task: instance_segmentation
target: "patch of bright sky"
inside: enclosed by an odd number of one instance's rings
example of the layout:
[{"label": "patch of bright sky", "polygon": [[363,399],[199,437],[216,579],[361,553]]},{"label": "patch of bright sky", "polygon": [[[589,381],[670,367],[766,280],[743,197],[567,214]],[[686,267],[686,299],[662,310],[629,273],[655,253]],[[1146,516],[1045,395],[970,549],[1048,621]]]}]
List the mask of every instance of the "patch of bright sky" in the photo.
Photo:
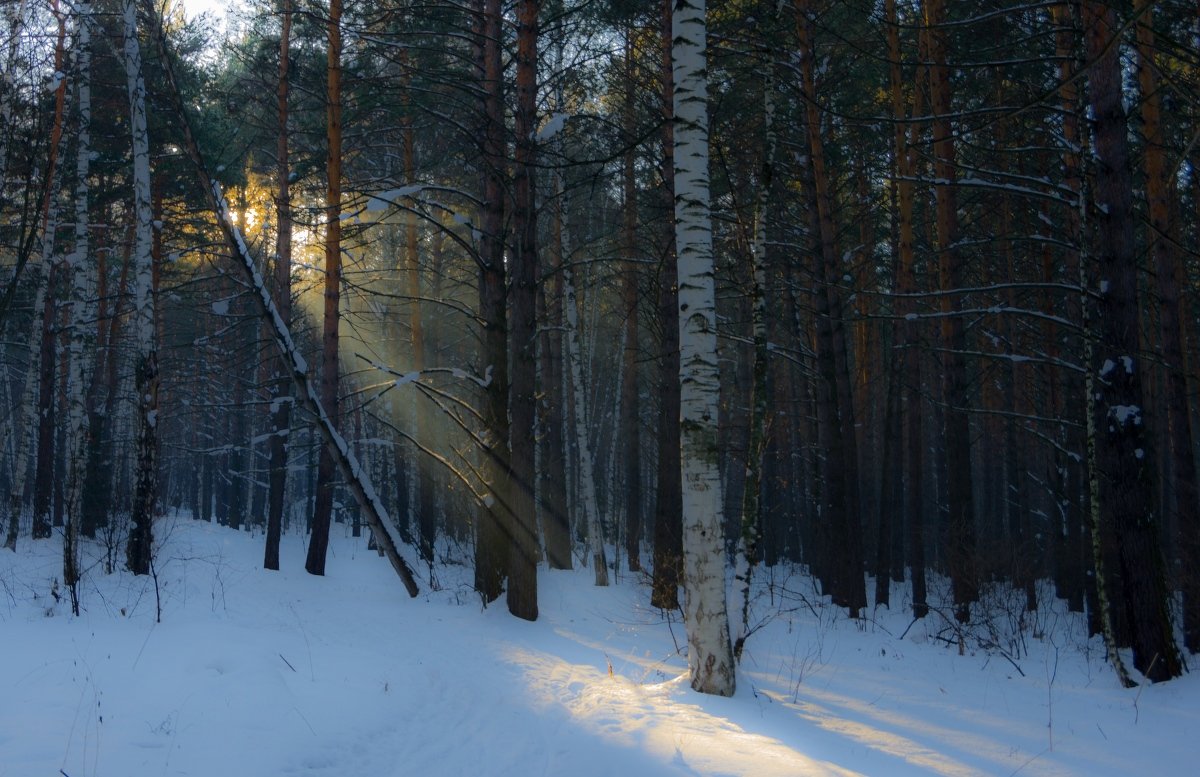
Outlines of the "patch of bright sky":
[{"label": "patch of bright sky", "polygon": [[186,17],[190,19],[205,13],[210,14],[215,20],[223,17],[227,9],[243,4],[242,0],[175,0],[183,5]]}]

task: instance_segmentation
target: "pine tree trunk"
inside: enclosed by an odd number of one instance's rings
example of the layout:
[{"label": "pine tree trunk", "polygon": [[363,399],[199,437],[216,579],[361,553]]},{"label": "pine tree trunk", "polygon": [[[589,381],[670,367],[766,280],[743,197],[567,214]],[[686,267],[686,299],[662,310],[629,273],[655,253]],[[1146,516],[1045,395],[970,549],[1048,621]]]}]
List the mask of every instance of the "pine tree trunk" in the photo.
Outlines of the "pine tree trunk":
[{"label": "pine tree trunk", "polygon": [[[409,303],[410,342],[412,359],[411,370],[419,374],[426,368],[425,352],[426,346],[422,316],[420,270],[418,243],[417,214],[414,203],[407,211],[405,217],[405,238],[404,265]],[[420,554],[427,565],[432,569],[437,530],[437,516],[434,498],[434,483],[428,466],[423,465],[414,459],[416,498],[416,513]],[[406,113],[402,119],[403,159],[406,186],[417,186],[415,166],[415,133],[411,116]],[[425,414],[413,407],[414,437],[418,448],[428,443],[425,425]],[[408,67],[408,52],[405,48],[401,53],[401,62],[404,69],[405,89],[402,98],[403,109],[411,111],[411,78]]]},{"label": "pine tree trunk", "polygon": [[1088,97],[1094,124],[1096,168],[1096,210],[1098,279],[1096,370],[1094,414],[1095,419],[1100,508],[1115,529],[1121,587],[1117,594],[1123,600],[1130,627],[1135,667],[1154,682],[1179,676],[1183,668],[1174,640],[1168,609],[1168,593],[1153,501],[1151,461],[1145,418],[1139,354],[1137,252],[1134,242],[1133,184],[1128,145],[1128,123],[1122,100],[1122,78],[1118,47],[1111,43],[1120,30],[1115,12],[1103,2],[1085,0],[1083,10],[1088,72]]},{"label": "pine tree trunk", "polygon": [[875,588],[874,606],[890,607],[890,586],[893,563],[892,554],[894,547],[893,539],[900,516],[898,506],[902,504],[902,463],[898,456],[901,445],[902,426],[899,406],[900,392],[898,370],[885,368],[885,388],[882,445],[882,454],[876,470],[881,472],[879,505],[878,512],[879,520],[874,568]]},{"label": "pine tree trunk", "polygon": [[[957,620],[965,623],[970,617],[970,604],[978,599],[978,587],[969,420],[965,410],[969,387],[965,350],[966,341],[963,318],[955,313],[962,305],[960,296],[945,294],[942,298],[941,346],[943,350],[942,369],[942,388],[945,404],[944,449],[946,457],[946,503],[948,512],[947,557]],[[951,90],[947,51],[946,13],[944,0],[924,0],[924,9],[930,63],[929,72],[933,141],[939,286],[942,292],[953,292],[963,288],[965,261],[957,245],[959,237],[954,131],[951,122]]]},{"label": "pine tree trunk", "polygon": [[[341,195],[342,145],[341,30],[342,0],[330,0],[327,30],[326,136],[328,145],[326,167],[327,181],[325,205],[325,267],[320,392],[321,404],[336,429],[339,423],[338,401],[339,355],[338,347],[340,311],[341,263]],[[328,447],[322,447],[318,460],[316,495],[312,527],[305,567],[310,574],[323,576],[329,538],[334,492],[335,463]]]},{"label": "pine tree trunk", "polygon": [[[906,319],[899,327],[898,339],[903,350],[898,381],[903,387],[901,403],[903,440],[901,445],[904,489],[903,515],[908,544],[907,559],[911,570],[913,615],[919,619],[927,614],[924,544],[923,497],[922,490],[924,474],[923,463],[922,392],[919,348],[920,338],[913,295],[917,290],[913,226],[915,161],[919,145],[906,137],[906,129],[915,142],[919,126],[913,121],[907,128],[898,21],[895,0],[884,0],[888,29],[889,75],[893,125],[893,154],[897,177],[897,289],[900,295],[896,311]],[[917,89],[913,116],[923,112],[922,90]]]},{"label": "pine tree trunk", "polygon": [[[391,460],[394,472],[392,480],[394,486],[390,491],[393,501],[393,508],[397,526],[402,542],[412,545],[420,545],[412,527],[414,514],[413,505],[414,488],[412,475],[416,462],[416,445],[399,433],[393,446]],[[392,391],[390,411],[397,424],[411,424],[415,408],[412,400],[399,391]],[[403,311],[402,307],[390,312],[383,325],[398,349],[407,338],[403,325]],[[383,236],[386,256],[402,255],[403,249],[399,240],[399,229],[391,224],[385,226]]]},{"label": "pine tree trunk", "polygon": [[692,688],[700,692],[731,697],[735,688],[735,672],[726,606],[721,482],[718,467],[717,423],[719,396],[714,268],[710,211],[705,0],[676,0],[672,15],[674,98],[674,178],[676,241],[679,271],[680,407],[685,605],[684,612],[689,644],[688,658]]},{"label": "pine tree trunk", "polygon": [[535,187],[536,143],[535,137],[538,16],[539,0],[520,0],[516,6],[517,22],[514,199],[513,215],[515,246],[511,257],[510,312],[511,383],[509,389],[510,441],[512,496],[508,572],[507,602],[510,613],[527,621],[537,618],[537,562],[539,551],[534,494],[535,473],[536,313],[537,223]]},{"label": "pine tree trunk", "polygon": [[480,42],[479,46],[483,133],[482,162],[484,169],[480,257],[480,318],[483,329],[483,374],[488,377],[482,416],[485,440],[484,469],[487,492],[480,512],[475,548],[475,589],[488,604],[502,593],[508,562],[508,541],[504,533],[510,510],[509,458],[507,309],[505,287],[504,242],[504,168],[506,151],[503,130],[501,50],[501,3],[497,0],[480,0],[476,15]]},{"label": "pine tree trunk", "polygon": [[813,9],[811,0],[795,0],[802,89],[805,95],[805,124],[810,155],[816,232],[818,237],[816,310],[818,343],[817,354],[820,381],[818,387],[818,413],[823,420],[826,459],[823,477],[828,487],[822,519],[827,525],[827,548],[831,553],[830,591],[836,604],[849,608],[852,617],[857,617],[866,600],[863,566],[862,531],[858,494],[858,459],[852,389],[841,294],[838,288],[843,274],[838,266],[829,177],[827,173],[814,72],[814,52],[811,29]]},{"label": "pine tree trunk", "polygon": [[[657,488],[656,493],[651,604],[661,609],[677,609],[682,557],[682,530],[680,441],[678,421],[680,410],[679,373],[679,325],[676,242],[675,228],[668,223],[664,237],[666,241],[658,282],[658,313],[662,336],[658,365],[659,381]],[[663,156],[662,189],[666,215],[674,212],[674,158],[672,43],[672,0],[662,0],[660,37],[662,55],[660,77],[663,117]]]},{"label": "pine tree trunk", "polygon": [[210,524],[213,520],[214,476],[214,457],[207,453],[203,456],[200,479],[199,511],[196,517]]},{"label": "pine tree trunk", "polygon": [[625,545],[628,568],[633,573],[641,570],[642,496],[641,467],[639,373],[639,273],[637,243],[637,190],[635,174],[635,96],[633,31],[625,30],[625,66],[622,117],[625,141],[628,145],[623,158],[622,173],[623,204],[622,209],[622,245],[626,263],[621,280],[622,306],[625,315],[623,335],[624,342],[620,407],[621,438],[624,448],[624,489]]},{"label": "pine tree trunk", "polygon": [[[894,324],[882,337],[891,339],[881,345],[881,360],[885,385],[879,459],[874,470],[881,473],[877,515],[878,520],[874,566],[875,589],[874,606],[890,608],[891,582],[904,582],[903,551],[903,460],[900,455],[903,423],[900,407],[901,397],[901,371],[899,367],[904,355],[901,344],[901,324]],[[888,196],[889,234],[893,279],[899,279],[898,166],[896,156],[897,148],[894,137]],[[894,21],[894,2],[885,7],[885,22]],[[901,94],[898,122],[903,118],[903,98]],[[903,138],[903,125],[899,125],[899,133]],[[892,66],[899,68],[898,60]]]},{"label": "pine tree trunk", "polygon": [[317,389],[309,378],[309,369],[288,329],[284,326],[265,282],[240,230],[234,223],[227,203],[220,188],[208,171],[189,123],[160,18],[153,9],[149,8],[159,60],[163,68],[174,117],[182,129],[184,148],[206,193],[208,203],[215,214],[226,243],[237,258],[253,291],[253,297],[264,320],[270,323],[275,342],[281,353],[288,358],[297,398],[316,421],[316,432],[325,448],[334,452],[338,469],[363,513],[381,549],[400,578],[410,596],[415,597],[420,592],[409,566],[399,552],[391,536],[390,520],[377,494],[345,440],[339,433],[321,403]]},{"label": "pine tree trunk", "polygon": [[[1031,396],[1033,377],[1026,368],[1011,359],[1008,365],[1008,387],[1005,410],[1009,414],[1004,426],[1006,480],[1002,483],[1007,507],[1007,519],[1012,557],[1011,564],[1014,585],[1024,591],[1027,610],[1031,612],[1038,610],[1036,582],[1039,576],[1042,552],[1032,525],[1028,486],[1029,472],[1037,458],[1022,456],[1022,441],[1019,437],[1022,428],[1017,419],[1034,417]],[[1012,353],[1019,352],[1018,331],[1010,316],[1004,323],[1005,338]],[[1018,280],[1012,241],[1004,241],[1008,279],[1015,284]],[[1005,196],[1001,234],[1012,234],[1010,204]],[[1020,307],[1017,289],[1013,287],[1007,291],[1007,305],[1014,310]]]},{"label": "pine tree trunk", "polygon": [[[1067,399],[1083,395],[1082,381],[1076,373],[1054,369],[1048,377],[1052,413],[1069,421],[1056,429],[1059,446],[1055,461],[1053,494],[1060,509],[1055,515],[1063,525],[1054,533],[1058,547],[1055,568],[1055,582],[1058,595],[1067,599],[1071,611],[1083,611],[1087,591],[1095,587],[1085,582],[1086,560],[1090,553],[1085,551],[1081,484],[1086,481],[1079,460],[1085,444],[1080,430],[1086,423],[1079,403]],[[1076,285],[1080,278],[1080,252],[1074,246],[1081,246],[1081,210],[1084,206],[1081,162],[1083,145],[1087,142],[1080,129],[1081,95],[1075,75],[1079,66],[1079,37],[1076,20],[1077,5],[1063,3],[1052,7],[1059,81],[1063,84],[1058,96],[1063,118],[1062,145],[1063,184],[1077,204],[1067,210],[1063,227],[1054,229],[1054,237],[1066,243],[1061,261],[1061,275],[1055,276],[1056,265],[1046,264],[1043,274],[1046,281],[1062,280]],[[1048,331],[1046,339],[1047,356],[1054,359],[1061,353],[1080,353],[1079,340],[1073,332],[1055,337]],[[1068,321],[1081,322],[1082,314],[1079,294],[1068,294],[1064,307]],[[1053,303],[1048,300],[1047,307],[1053,313]],[[1094,615],[1096,608],[1091,607],[1088,615]]]},{"label": "pine tree trunk", "polygon": [[553,222],[551,248],[540,255],[543,260],[538,291],[539,315],[543,322],[541,342],[538,350],[540,391],[538,424],[539,428],[538,496],[548,566],[552,569],[571,569],[573,565],[566,490],[566,454],[564,436],[567,425],[564,398],[563,317],[562,270],[564,266],[561,185],[556,182],[556,193],[551,208]]},{"label": "pine tree trunk", "polygon": [[[289,110],[288,105],[292,0],[281,0],[281,24],[276,98],[278,131],[276,147],[276,209],[277,227],[273,298],[283,326],[291,328],[291,294],[292,216],[290,190],[289,134],[288,130]],[[267,519],[264,554],[264,569],[279,570],[279,553],[287,479],[287,464],[292,398],[288,396],[289,386],[285,363],[280,359],[271,388],[271,434],[268,445],[269,461]]]},{"label": "pine tree trunk", "polygon": [[1183,272],[1177,249],[1177,231],[1171,217],[1175,205],[1169,178],[1162,126],[1159,74],[1155,60],[1155,40],[1153,7],[1149,0],[1135,0],[1133,10],[1138,19],[1136,30],[1142,130],[1145,139],[1143,165],[1150,223],[1150,239],[1158,301],[1161,353],[1166,372],[1166,424],[1170,471],[1174,478],[1176,520],[1179,527],[1180,583],[1184,595],[1183,622],[1185,646],[1192,652],[1200,652],[1200,518],[1184,358],[1180,297]]}]

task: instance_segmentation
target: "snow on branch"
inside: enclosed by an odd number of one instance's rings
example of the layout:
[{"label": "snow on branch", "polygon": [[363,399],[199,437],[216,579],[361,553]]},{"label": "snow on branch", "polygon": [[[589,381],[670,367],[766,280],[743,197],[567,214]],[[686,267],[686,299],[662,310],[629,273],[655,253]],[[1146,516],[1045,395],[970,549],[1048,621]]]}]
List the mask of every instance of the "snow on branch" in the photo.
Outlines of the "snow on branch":
[{"label": "snow on branch", "polygon": [[150,6],[149,11],[173,109],[182,130],[185,148],[205,191],[225,237],[254,290],[260,313],[270,326],[274,340],[290,366],[299,401],[316,419],[317,428],[336,463],[339,471],[363,512],[379,546],[401,579],[410,596],[415,597],[420,593],[410,567],[400,554],[390,530],[391,519],[347,442],[338,432],[321,404],[316,387],[309,378],[308,366],[281,317],[254,258],[233,219],[219,183],[209,174],[191,128],[178,86],[160,15]]}]

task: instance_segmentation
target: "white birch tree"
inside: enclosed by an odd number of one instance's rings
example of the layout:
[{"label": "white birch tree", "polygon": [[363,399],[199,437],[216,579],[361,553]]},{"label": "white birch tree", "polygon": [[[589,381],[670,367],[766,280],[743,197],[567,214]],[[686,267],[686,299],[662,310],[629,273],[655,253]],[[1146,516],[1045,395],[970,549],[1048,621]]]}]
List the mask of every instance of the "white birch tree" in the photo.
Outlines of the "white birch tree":
[{"label": "white birch tree", "polygon": [[193,166],[227,244],[242,268],[252,290],[258,311],[268,325],[280,354],[286,360],[300,406],[313,416],[315,431],[331,454],[348,488],[358,504],[382,551],[400,578],[410,596],[417,597],[419,590],[409,564],[400,554],[389,529],[392,522],[372,484],[351,449],[322,404],[317,387],[310,377],[310,369],[282,318],[257,263],[232,216],[220,186],[209,173],[190,125],[172,62],[160,15],[152,9],[150,18],[155,45],[166,80],[166,89],[173,111],[182,131],[184,150]]},{"label": "white birch tree", "polygon": [[6,10],[7,41],[8,47],[4,57],[5,67],[0,76],[0,193],[6,184],[7,167],[12,123],[12,109],[17,90],[16,71],[21,38],[25,22],[26,0],[10,4]]},{"label": "white birch tree", "polygon": [[[40,217],[31,228],[38,234],[37,258],[29,267],[29,282],[34,291],[33,318],[29,339],[26,377],[20,400],[7,419],[4,434],[12,448],[12,469],[10,478],[9,501],[10,511],[5,546],[15,551],[27,477],[30,452],[37,449],[37,430],[40,411],[38,400],[42,377],[43,336],[47,305],[47,290],[54,276],[52,262],[59,219],[61,171],[58,161],[65,153],[67,136],[63,129],[68,93],[64,68],[66,25],[55,0],[50,6],[58,21],[54,60],[56,85],[54,89],[54,116],[44,174],[45,184],[39,208]],[[10,6],[7,65],[0,77],[4,82],[0,87],[0,142],[0,191],[4,191],[8,148],[14,136],[9,125],[17,86],[15,69],[26,18],[26,2]],[[20,277],[25,256],[30,252],[18,251],[17,261],[0,304],[0,332],[5,332],[10,320],[6,314]]]},{"label": "white birch tree", "polygon": [[78,541],[81,519],[80,503],[85,465],[88,418],[85,403],[85,350],[93,330],[89,325],[94,299],[94,266],[91,261],[89,241],[89,181],[91,150],[91,27],[92,7],[90,2],[81,2],[77,8],[77,115],[74,247],[66,262],[71,284],[70,337],[66,389],[68,413],[66,445],[67,465],[65,534],[63,547],[64,561],[64,583],[70,592],[73,614],[79,615],[78,583],[80,574]]},{"label": "white birch tree", "polygon": [[37,400],[41,369],[41,333],[46,313],[46,297],[49,284],[49,271],[54,242],[53,236],[58,226],[58,200],[52,196],[47,221],[41,241],[40,261],[29,269],[35,288],[32,323],[28,347],[28,368],[20,402],[15,408],[9,433],[13,439],[14,458],[9,497],[10,521],[5,546],[15,550],[19,522],[27,476],[29,453],[36,449],[36,432],[39,409]]},{"label": "white birch tree", "polygon": [[[559,223],[563,318],[563,341],[566,366],[564,381],[572,395],[573,412],[566,425],[574,435],[578,460],[579,506],[582,511],[582,520],[587,533],[587,550],[593,566],[595,586],[609,586],[608,569],[594,471],[595,456],[589,436],[588,417],[587,386],[584,380],[582,364],[584,357],[580,340],[579,308],[573,272],[568,258],[571,252],[566,214],[570,213],[570,199],[565,189],[561,173],[556,171],[553,177],[554,198],[559,204]],[[555,93],[557,107],[565,104],[560,84]],[[553,138],[558,152],[562,154],[562,138],[560,133]],[[556,67],[561,66],[561,51],[559,51]]]},{"label": "white birch tree", "polygon": [[54,154],[47,172],[50,179],[37,261],[29,268],[31,282],[34,287],[33,317],[28,345],[28,367],[20,401],[12,414],[12,422],[9,428],[14,452],[9,498],[9,526],[5,542],[6,547],[15,550],[29,464],[29,455],[37,446],[36,433],[39,410],[37,399],[41,373],[41,335],[46,313],[46,299],[51,278],[51,267],[59,218],[60,201],[58,188],[61,170],[54,162],[64,154],[67,137],[61,130],[61,118],[66,108],[67,91],[64,84],[56,91],[57,137]]},{"label": "white birch tree", "polygon": [[588,534],[588,549],[594,569],[595,586],[605,586],[609,584],[603,536],[601,526],[594,474],[593,455],[588,433],[587,418],[587,399],[581,366],[577,301],[572,272],[565,261],[562,268],[565,340],[570,381],[574,398],[574,411],[571,423],[576,439],[579,460],[581,496],[584,523]]},{"label": "white birch tree", "polygon": [[133,156],[135,235],[133,258],[135,296],[134,321],[136,344],[135,378],[138,413],[137,453],[132,521],[127,552],[127,566],[135,574],[147,574],[150,570],[152,539],[152,522],[157,493],[157,356],[155,340],[152,253],[152,222],[149,147],[145,101],[146,96],[138,38],[136,0],[124,0],[124,62],[129,100]]},{"label": "white birch tree", "polygon": [[678,267],[681,407],[680,414],[683,535],[684,611],[689,647],[688,658],[693,690],[730,697],[735,689],[735,674],[726,604],[723,502],[717,455],[719,380],[717,356],[713,246],[710,207],[705,0],[677,0],[672,11],[672,64],[674,83],[674,206]]},{"label": "white birch tree", "polygon": [[749,631],[751,574],[757,558],[762,465],[768,409],[767,386],[767,364],[769,353],[766,322],[766,255],[769,202],[777,142],[775,124],[773,61],[766,64],[763,88],[764,152],[755,209],[755,219],[750,249],[752,277],[751,292],[753,342],[750,432],[746,463],[746,478],[742,503],[741,529],[735,559],[735,602],[737,609],[734,653],[739,662]]}]

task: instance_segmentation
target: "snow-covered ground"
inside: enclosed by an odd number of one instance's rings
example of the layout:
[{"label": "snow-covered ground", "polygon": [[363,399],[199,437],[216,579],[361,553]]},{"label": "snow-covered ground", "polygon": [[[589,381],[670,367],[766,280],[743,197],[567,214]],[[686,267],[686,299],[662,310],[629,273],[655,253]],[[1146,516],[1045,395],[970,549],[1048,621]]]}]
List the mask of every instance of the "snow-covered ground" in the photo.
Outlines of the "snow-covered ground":
[{"label": "snow-covered ground", "polygon": [[1194,773],[1200,717],[1200,683],[1194,674],[1163,685],[1123,691],[1102,659],[1098,643],[1084,641],[1077,617],[1043,611],[1029,629],[1043,636],[1009,639],[1005,615],[997,619],[998,650],[980,650],[982,627],[959,643],[940,615],[911,626],[905,613],[880,611],[870,623],[851,622],[813,594],[806,577],[776,572],[754,603],[763,626],[751,637],[732,700],[691,693],[675,645],[684,643],[682,627],[649,607],[646,587],[626,573],[609,589],[593,588],[590,571],[540,572],[541,618],[534,624],[512,619],[502,605],[482,611],[465,568],[439,567],[441,589],[410,600],[387,563],[366,549],[365,540],[334,536],[325,579],[303,573],[304,537],[284,536],[281,573],[261,570],[262,538],[179,518],[160,523],[158,560],[162,621],[156,624],[153,580],[103,572],[92,546],[80,619],[51,593],[61,562],[58,542],[23,543],[18,554],[0,551],[0,775],[5,777],[194,775],[199,777],[457,775],[755,775],[1109,775]]}]

